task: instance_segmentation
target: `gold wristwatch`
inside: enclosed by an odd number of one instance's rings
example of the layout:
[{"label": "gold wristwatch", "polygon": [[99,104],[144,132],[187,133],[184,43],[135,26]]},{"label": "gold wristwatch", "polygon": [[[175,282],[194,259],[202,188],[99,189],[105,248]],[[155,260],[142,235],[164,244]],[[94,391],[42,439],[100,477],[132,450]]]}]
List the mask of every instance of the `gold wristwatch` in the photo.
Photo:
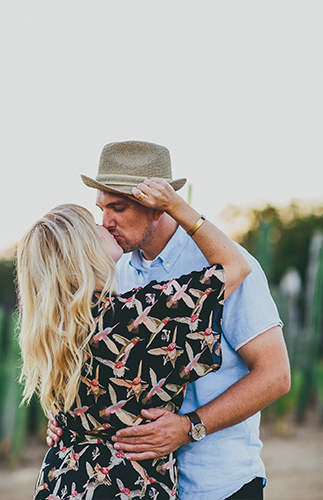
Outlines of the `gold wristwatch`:
[{"label": "gold wristwatch", "polygon": [[196,412],[191,412],[184,414],[190,419],[191,423],[191,429],[189,432],[190,438],[191,436],[192,441],[199,441],[205,438],[207,434],[207,430],[205,425],[201,420]]}]

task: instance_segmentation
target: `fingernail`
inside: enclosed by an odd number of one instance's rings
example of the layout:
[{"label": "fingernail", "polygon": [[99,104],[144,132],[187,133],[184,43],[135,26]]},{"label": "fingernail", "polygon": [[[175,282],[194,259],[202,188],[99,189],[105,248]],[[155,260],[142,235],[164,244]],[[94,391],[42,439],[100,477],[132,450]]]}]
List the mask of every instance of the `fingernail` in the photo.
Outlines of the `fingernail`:
[{"label": "fingernail", "polygon": [[112,436],[111,440],[112,438],[112,441],[116,442],[114,441],[117,441],[117,437],[116,436]]},{"label": "fingernail", "polygon": [[127,454],[126,455],[126,459],[131,460],[131,455]]}]

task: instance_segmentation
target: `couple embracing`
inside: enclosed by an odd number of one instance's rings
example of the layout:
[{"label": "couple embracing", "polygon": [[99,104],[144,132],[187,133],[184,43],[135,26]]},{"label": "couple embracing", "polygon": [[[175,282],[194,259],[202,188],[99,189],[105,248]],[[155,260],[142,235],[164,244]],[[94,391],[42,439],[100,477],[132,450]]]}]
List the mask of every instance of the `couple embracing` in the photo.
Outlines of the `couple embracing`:
[{"label": "couple embracing", "polygon": [[109,144],[102,150],[97,178],[81,177],[86,186],[97,189],[97,204],[102,211],[102,226],[96,226],[92,215],[84,208],[74,205],[60,205],[36,222],[19,244],[17,259],[21,322],[20,344],[24,362],[21,378],[25,383],[24,398],[27,402],[35,391],[39,393],[44,410],[52,412],[47,441],[51,447],[46,455],[36,484],[35,500],[132,498],[197,500],[262,499],[265,471],[260,455],[262,445],[259,436],[260,410],[289,390],[289,365],[278,313],[270,295],[266,279],[257,261],[185,202],[177,193],[187,179],[173,180],[169,152],[165,147],[145,142],[129,141]]}]

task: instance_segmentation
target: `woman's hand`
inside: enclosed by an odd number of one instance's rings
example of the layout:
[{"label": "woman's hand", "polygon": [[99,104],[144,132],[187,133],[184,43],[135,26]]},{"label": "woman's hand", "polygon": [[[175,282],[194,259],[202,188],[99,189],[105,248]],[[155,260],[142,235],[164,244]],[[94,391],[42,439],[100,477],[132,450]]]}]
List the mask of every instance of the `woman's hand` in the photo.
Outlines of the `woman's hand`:
[{"label": "woman's hand", "polygon": [[46,442],[49,447],[53,447],[57,443],[59,442],[63,433],[63,430],[59,425],[52,412],[50,411],[48,414],[48,419],[49,419],[48,423],[47,434]]},{"label": "woman's hand", "polygon": [[135,188],[132,189],[133,195],[139,203],[146,207],[166,212],[170,214],[170,215],[175,212],[178,204],[185,202],[175,191],[169,183],[163,179],[152,177],[154,178],[147,178]]}]

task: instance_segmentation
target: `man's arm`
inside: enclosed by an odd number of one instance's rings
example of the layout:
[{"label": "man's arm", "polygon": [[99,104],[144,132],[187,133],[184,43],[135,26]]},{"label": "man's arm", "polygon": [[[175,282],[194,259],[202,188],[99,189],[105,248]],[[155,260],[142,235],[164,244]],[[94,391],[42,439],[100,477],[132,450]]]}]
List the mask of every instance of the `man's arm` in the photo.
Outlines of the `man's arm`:
[{"label": "man's arm", "polygon": [[[242,422],[288,392],[290,388],[290,370],[287,352],[281,328],[280,326],[276,326],[259,335],[240,348],[238,352],[245,362],[250,372],[212,401],[197,409],[197,413],[206,426],[209,434]],[[142,410],[142,415],[153,420],[148,424],[119,430],[114,438],[116,448],[127,452],[127,458],[134,460],[141,460],[154,458],[168,454],[190,441],[188,434],[191,426],[188,418],[182,415],[177,415],[165,409]]]}]

